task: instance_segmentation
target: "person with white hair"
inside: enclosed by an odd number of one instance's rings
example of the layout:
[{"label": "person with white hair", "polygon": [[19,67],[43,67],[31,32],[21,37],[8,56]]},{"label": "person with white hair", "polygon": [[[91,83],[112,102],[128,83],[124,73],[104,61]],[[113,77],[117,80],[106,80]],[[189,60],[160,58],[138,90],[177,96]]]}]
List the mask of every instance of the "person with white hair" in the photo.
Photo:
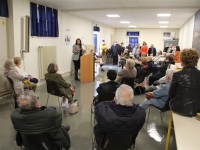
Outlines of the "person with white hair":
[{"label": "person with white hair", "polygon": [[94,133],[97,144],[98,146],[106,133],[123,134],[133,134],[132,141],[132,146],[134,149],[135,145],[135,141],[137,136],[145,121],[146,114],[144,110],[138,105],[134,104],[134,95],[133,90],[130,86],[123,84],[117,89],[117,90],[113,101],[105,101],[98,104],[95,109],[95,114],[97,122],[97,123],[94,127]]},{"label": "person with white hair", "polygon": [[[68,134],[68,132],[70,128],[68,125],[66,127],[62,126],[62,112],[59,110],[55,110],[55,108],[51,107],[46,108],[45,106],[40,107],[38,102],[38,98],[36,94],[32,91],[28,90],[24,90],[24,94],[19,95],[17,102],[18,101],[19,108],[15,109],[11,114],[11,120],[15,130],[19,132],[31,133],[35,133],[44,132],[48,134],[58,147],[64,147],[65,149],[69,149],[70,147],[70,138]],[[20,136],[17,136],[19,141]],[[16,143],[19,144],[23,144],[21,143]]]},{"label": "person with white hair", "polygon": [[166,72],[166,77],[167,83],[156,90],[152,92],[146,93],[146,97],[147,96],[147,94],[150,99],[145,99],[143,103],[140,106],[146,110],[151,105],[153,105],[160,108],[164,107],[164,106],[166,103],[168,98],[168,94],[172,79],[173,75],[175,71],[176,70],[171,69],[167,69]]},{"label": "person with white hair", "polygon": [[127,77],[135,78],[137,74],[137,70],[134,68],[135,64],[133,60],[131,59],[126,59],[126,63],[125,67],[127,68],[120,70],[122,71],[118,72],[118,76],[116,80],[115,81],[120,83],[122,79],[122,78]]}]

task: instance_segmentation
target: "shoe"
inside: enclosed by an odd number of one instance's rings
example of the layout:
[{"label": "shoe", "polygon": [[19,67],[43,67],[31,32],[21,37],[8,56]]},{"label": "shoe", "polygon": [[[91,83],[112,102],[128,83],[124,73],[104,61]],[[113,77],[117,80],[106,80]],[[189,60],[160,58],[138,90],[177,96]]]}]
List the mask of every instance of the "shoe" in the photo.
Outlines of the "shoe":
[{"label": "shoe", "polygon": [[132,144],[131,149],[135,149],[136,148],[135,144]]},{"label": "shoe", "polygon": [[102,67],[101,71],[105,71]]},{"label": "shoe", "polygon": [[80,79],[79,78],[75,78],[76,81],[80,81]]},{"label": "shoe", "polygon": [[64,128],[68,131],[70,130],[70,126],[68,125]]}]

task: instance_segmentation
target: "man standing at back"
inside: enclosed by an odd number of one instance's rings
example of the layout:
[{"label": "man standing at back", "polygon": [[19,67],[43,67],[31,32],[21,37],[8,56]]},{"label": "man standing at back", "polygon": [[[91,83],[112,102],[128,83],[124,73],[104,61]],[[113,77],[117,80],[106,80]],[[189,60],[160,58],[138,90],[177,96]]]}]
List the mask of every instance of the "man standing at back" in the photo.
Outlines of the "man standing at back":
[{"label": "man standing at back", "polygon": [[103,138],[103,137],[106,133],[123,134],[133,134],[132,142],[133,146],[131,147],[135,147],[135,141],[137,136],[145,121],[145,118],[146,114],[145,110],[138,105],[134,104],[133,97],[134,99],[134,94],[132,89],[129,85],[122,84],[117,90],[113,101],[108,101],[102,102],[97,105],[95,109],[95,114],[97,122],[97,123],[94,127],[94,132],[97,144],[98,145],[99,145]]},{"label": "man standing at back", "polygon": [[[70,127],[69,126],[65,127],[61,125],[62,123],[62,112],[56,110],[52,108],[39,107],[38,99],[36,95],[31,91],[29,90],[24,92],[24,94],[19,96],[18,98],[18,102],[19,108],[18,108],[14,110],[13,111],[11,115],[11,120],[14,126],[14,129],[19,132],[34,133],[39,133],[44,132],[49,134],[49,135],[58,147],[63,147],[67,150],[70,148],[70,139],[68,133]],[[17,143],[20,144],[22,143]]]}]

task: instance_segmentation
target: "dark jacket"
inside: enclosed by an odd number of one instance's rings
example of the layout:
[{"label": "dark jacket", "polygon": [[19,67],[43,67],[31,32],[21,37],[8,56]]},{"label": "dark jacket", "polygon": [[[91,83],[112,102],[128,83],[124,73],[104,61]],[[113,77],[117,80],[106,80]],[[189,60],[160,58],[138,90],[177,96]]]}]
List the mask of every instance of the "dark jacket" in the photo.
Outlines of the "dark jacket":
[{"label": "dark jacket", "polygon": [[[148,56],[152,53],[152,49],[151,46],[148,50]],[[153,56],[156,56],[156,50],[153,46]]]},{"label": "dark jacket", "polygon": [[132,52],[133,50],[132,46],[130,45],[129,45],[125,48],[128,49],[129,52]]},{"label": "dark jacket", "polygon": [[113,81],[107,81],[109,82],[101,83],[97,89],[96,90],[98,94],[102,93],[106,93],[104,92],[109,93],[116,92],[117,88],[121,85],[117,82]]},{"label": "dark jacket", "polygon": [[146,114],[145,110],[138,105],[133,104],[133,106],[129,107],[122,106],[120,105],[116,105],[114,101],[110,102],[106,101],[107,102],[102,102],[97,105],[95,109],[95,114],[97,122],[97,123],[94,128],[94,131],[97,142],[99,144],[102,139],[104,134],[108,133],[121,134],[133,134],[135,137],[136,138],[138,133],[142,127],[145,121],[145,118]]},{"label": "dark jacket", "polygon": [[156,68],[158,69],[157,73],[157,77],[158,76],[162,77],[165,76],[167,68],[170,63],[171,62],[162,61],[164,62],[158,62],[160,63],[160,67]]},{"label": "dark jacket", "polygon": [[46,73],[45,76],[45,80],[48,80],[56,82],[58,86],[61,93],[62,94],[71,101],[73,100],[73,97],[72,96],[70,87],[71,85],[65,81],[61,75],[62,74],[54,73]]},{"label": "dark jacket", "polygon": [[70,147],[70,139],[67,130],[61,125],[62,123],[62,113],[61,111],[57,111],[51,108],[41,109],[37,109],[29,111],[23,112],[20,108],[16,108],[11,114],[11,120],[13,124],[16,131],[23,132],[29,132],[27,133],[36,132],[44,132],[48,133],[53,140],[57,146],[59,146],[63,147],[68,150]]},{"label": "dark jacket", "polygon": [[134,80],[135,83],[142,83],[144,81],[145,77],[149,75],[150,72],[149,69],[148,65],[143,65],[145,66],[140,66],[142,67],[138,68],[136,78]]},{"label": "dark jacket", "polygon": [[168,53],[167,52],[169,47],[165,47],[163,51],[164,52]]},{"label": "dark jacket", "polygon": [[148,61],[147,64],[149,68],[149,73],[152,73],[153,72],[154,62],[155,61],[150,60],[152,61]]},{"label": "dark jacket", "polygon": [[121,46],[118,44],[114,45],[113,46],[112,44],[111,49],[112,56],[118,56],[120,54],[121,56]]},{"label": "dark jacket", "polygon": [[169,90],[169,99],[171,100],[170,103],[171,110],[179,114],[189,116],[195,116],[197,112],[200,112],[200,71],[196,68],[191,68],[187,67],[189,68],[183,68],[183,70],[178,72],[174,73],[170,89]]}]

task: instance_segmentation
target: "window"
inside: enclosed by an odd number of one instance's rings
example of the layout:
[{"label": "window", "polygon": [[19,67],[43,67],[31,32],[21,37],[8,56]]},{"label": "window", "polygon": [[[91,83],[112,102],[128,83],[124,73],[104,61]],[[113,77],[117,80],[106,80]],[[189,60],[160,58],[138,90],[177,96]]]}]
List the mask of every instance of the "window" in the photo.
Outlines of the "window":
[{"label": "window", "polygon": [[127,32],[127,36],[139,36],[139,32]]}]

